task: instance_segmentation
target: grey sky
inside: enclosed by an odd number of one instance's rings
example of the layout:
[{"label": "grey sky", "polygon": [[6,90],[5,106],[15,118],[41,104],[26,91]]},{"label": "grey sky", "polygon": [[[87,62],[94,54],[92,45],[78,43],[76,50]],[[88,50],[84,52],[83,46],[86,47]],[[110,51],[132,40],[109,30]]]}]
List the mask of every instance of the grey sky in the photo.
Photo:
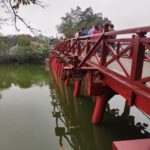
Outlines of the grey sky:
[{"label": "grey sky", "polygon": [[[55,36],[58,34],[56,29],[56,25],[60,24],[61,20],[61,17],[65,15],[66,12],[70,12],[71,7],[75,10],[76,6],[80,6],[83,10],[88,7],[92,7],[95,13],[102,12],[103,16],[104,17],[108,17],[112,22],[115,26],[115,29],[123,29],[142,26],[146,26],[150,25],[150,10],[149,8],[150,4],[150,0],[40,0],[42,1],[46,4],[50,5],[45,9],[40,8],[35,6],[21,7],[20,11],[20,15],[24,18],[29,22],[30,21],[32,26],[36,28],[41,29],[44,35],[51,36]],[[1,33],[6,34],[18,34],[12,26],[4,25],[3,26],[0,30]],[[26,28],[21,26],[22,31],[18,33],[29,33],[29,32]],[[20,23],[18,23],[19,25],[20,27]]]}]

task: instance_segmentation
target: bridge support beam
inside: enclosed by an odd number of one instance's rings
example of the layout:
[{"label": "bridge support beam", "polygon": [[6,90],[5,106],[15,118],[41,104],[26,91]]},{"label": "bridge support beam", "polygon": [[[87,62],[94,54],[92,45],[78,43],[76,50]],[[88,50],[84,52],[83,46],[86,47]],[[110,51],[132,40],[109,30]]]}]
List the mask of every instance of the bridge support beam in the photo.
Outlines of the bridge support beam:
[{"label": "bridge support beam", "polygon": [[59,76],[61,80],[61,76],[63,72],[64,64],[62,62],[61,65],[59,75]]},{"label": "bridge support beam", "polygon": [[59,61],[59,66],[57,75],[60,76],[61,68],[62,65]]},{"label": "bridge support beam", "polygon": [[60,66],[59,60],[57,58],[56,65],[56,73],[58,74]]},{"label": "bridge support beam", "polygon": [[81,85],[82,81],[80,80],[76,80],[75,85],[74,94],[73,95],[74,97],[78,97],[80,93]]},{"label": "bridge support beam", "polygon": [[106,106],[107,102],[106,95],[104,94],[100,96],[97,96],[96,100],[96,104],[94,110],[93,117],[92,118],[92,122],[93,124],[97,124],[101,123],[104,115],[104,113]]},{"label": "bridge support beam", "polygon": [[100,124],[102,122],[104,115],[105,110],[107,103],[116,93],[111,89],[107,87],[104,86],[99,89],[100,91],[99,95],[96,97],[96,102],[92,118],[92,123],[95,124]]},{"label": "bridge support beam", "polygon": [[67,74],[67,79],[65,81],[65,86],[69,86],[70,82],[70,71],[68,69]]}]

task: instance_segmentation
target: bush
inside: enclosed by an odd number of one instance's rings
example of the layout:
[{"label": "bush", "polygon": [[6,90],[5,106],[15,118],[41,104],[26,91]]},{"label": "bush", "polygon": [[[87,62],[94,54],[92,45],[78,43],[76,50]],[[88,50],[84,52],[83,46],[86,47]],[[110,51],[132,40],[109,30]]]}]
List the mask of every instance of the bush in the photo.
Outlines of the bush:
[{"label": "bush", "polygon": [[20,35],[18,36],[0,37],[0,62],[7,63],[11,62],[22,63],[38,63],[43,61],[44,63],[44,59],[49,55],[49,49],[47,40],[40,42],[40,41],[33,38],[29,35]]},{"label": "bush", "polygon": [[47,57],[49,53],[48,46],[46,45],[39,46],[38,48],[31,45],[25,46],[25,45],[23,46],[18,46],[18,48],[16,54],[16,61],[19,63],[34,63],[41,62],[45,58]]}]

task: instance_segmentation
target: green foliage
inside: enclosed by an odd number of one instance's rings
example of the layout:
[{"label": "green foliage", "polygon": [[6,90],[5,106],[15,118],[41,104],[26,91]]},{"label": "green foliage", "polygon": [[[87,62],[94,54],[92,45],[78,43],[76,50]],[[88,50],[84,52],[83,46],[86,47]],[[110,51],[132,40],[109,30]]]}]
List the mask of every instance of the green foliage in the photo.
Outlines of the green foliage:
[{"label": "green foliage", "polygon": [[9,40],[8,39],[7,44],[11,47],[15,46],[17,43],[17,36],[15,35],[11,36],[7,36]]},{"label": "green foliage", "polygon": [[41,51],[42,54],[45,58],[49,53],[49,46],[47,44],[43,44],[42,46],[38,48],[38,51]]},{"label": "green foliage", "polygon": [[5,37],[1,37],[0,40],[0,62],[8,62],[25,63],[38,63],[42,61],[44,61],[45,58],[48,57],[49,53],[48,39],[46,36],[43,41],[42,39],[41,41],[40,37],[32,37],[29,35],[17,35],[19,36]]},{"label": "green foliage", "polygon": [[32,39],[30,35],[19,35],[17,38],[17,44],[20,46],[30,46],[31,42],[30,44],[31,39]]},{"label": "green foliage", "polygon": [[26,45],[22,46],[18,46],[16,53],[16,59],[18,63],[22,63],[27,62],[31,54],[32,56],[33,52],[33,51],[30,46]]},{"label": "green foliage", "polygon": [[10,38],[3,36],[5,37],[0,37],[0,50],[2,51],[8,49],[9,47],[8,43],[9,39]]},{"label": "green foliage", "polygon": [[81,27],[86,27],[88,29],[92,27],[93,25],[97,25],[101,28],[102,28],[104,23],[107,22],[107,23],[111,23],[111,22],[108,18],[104,18],[102,17],[102,13],[94,13],[91,7],[86,8],[83,12],[79,6],[77,6],[75,10],[73,9],[72,8],[70,13],[66,13],[65,17],[60,18],[62,19],[62,20],[61,24],[57,26],[57,30],[61,33],[66,37],[70,37],[74,36],[74,34],[77,30],[83,28]]},{"label": "green foliage", "polygon": [[[38,45],[32,44],[30,43],[29,45],[28,41],[26,44],[28,45],[18,45],[18,48],[16,54],[16,59],[18,63],[26,63],[24,62],[31,63],[36,63],[41,61],[46,57],[47,57],[49,52],[48,45]],[[24,42],[23,44],[25,44]]]}]

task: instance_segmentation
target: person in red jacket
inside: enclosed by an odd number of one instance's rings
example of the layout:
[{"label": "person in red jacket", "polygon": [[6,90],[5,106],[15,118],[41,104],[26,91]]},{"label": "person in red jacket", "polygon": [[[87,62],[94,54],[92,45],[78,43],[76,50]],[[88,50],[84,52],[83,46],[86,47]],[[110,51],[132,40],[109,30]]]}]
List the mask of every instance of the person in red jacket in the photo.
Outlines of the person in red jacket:
[{"label": "person in red jacket", "polygon": [[[98,26],[94,26],[94,30],[93,30],[92,34],[98,34],[103,32],[99,29],[99,27]],[[92,41],[93,40],[97,41],[98,40],[100,36],[94,36],[96,37],[92,37]],[[100,48],[97,49],[98,56],[100,56]]]}]

